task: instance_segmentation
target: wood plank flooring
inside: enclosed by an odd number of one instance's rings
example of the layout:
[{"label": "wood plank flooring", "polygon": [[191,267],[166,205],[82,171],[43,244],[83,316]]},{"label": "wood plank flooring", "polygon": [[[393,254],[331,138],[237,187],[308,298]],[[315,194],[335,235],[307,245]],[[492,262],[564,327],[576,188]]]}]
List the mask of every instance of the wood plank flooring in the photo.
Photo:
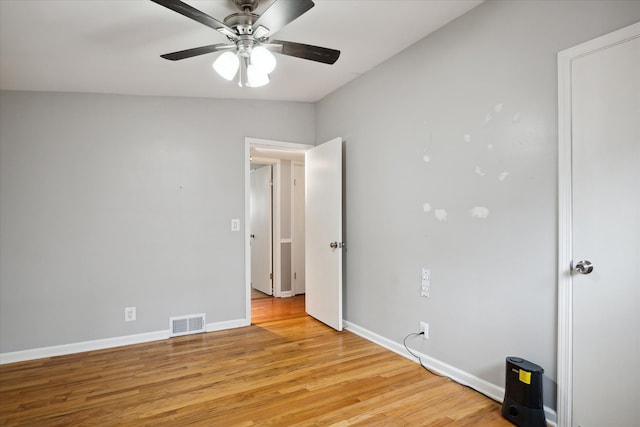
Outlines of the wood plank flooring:
[{"label": "wood plank flooring", "polygon": [[253,300],[263,298],[272,298],[271,296],[264,293],[253,288],[251,288],[251,299]]},{"label": "wood plank flooring", "polygon": [[304,295],[300,295],[288,298],[278,298],[270,297],[251,300],[252,312],[252,323],[259,324],[275,320],[281,320],[306,316]]},{"label": "wood plank flooring", "polygon": [[[304,297],[273,300],[272,305],[280,303],[279,314],[269,319],[264,308],[262,313],[253,315],[255,324],[244,328],[187,336],[117,348],[4,365],[0,365],[0,426],[55,426],[114,425],[141,426],[387,426],[511,426],[501,415],[499,404],[465,387],[429,373],[416,364],[347,331],[339,333],[304,315]],[[252,303],[254,312],[262,309]]]}]

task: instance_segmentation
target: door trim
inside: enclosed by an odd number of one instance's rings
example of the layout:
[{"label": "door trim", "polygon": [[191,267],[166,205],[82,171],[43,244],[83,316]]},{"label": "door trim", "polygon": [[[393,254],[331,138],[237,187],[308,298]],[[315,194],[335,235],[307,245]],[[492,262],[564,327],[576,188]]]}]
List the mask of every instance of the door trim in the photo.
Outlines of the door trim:
[{"label": "door trim", "polygon": [[[305,167],[305,162],[295,160],[291,162],[291,179],[290,183],[291,205],[291,210],[290,214],[291,222],[291,240],[292,258],[291,267],[292,281],[291,292],[292,296],[304,293],[302,292],[296,292],[296,288],[294,285],[293,277],[296,272],[293,260],[294,248],[294,243],[298,242],[301,238],[301,237],[295,234],[296,215],[295,202],[296,198],[295,197],[295,167]],[[304,215],[304,198],[302,199],[303,205],[302,209]],[[304,235],[302,237],[304,240]]]},{"label": "door trim", "polygon": [[572,84],[571,67],[573,61],[582,57],[627,41],[640,36],[640,22],[565,50],[558,52],[558,169],[558,276],[557,375],[557,427],[570,427],[572,423],[573,389],[573,285],[571,272],[572,254],[572,114],[571,104],[572,96],[571,90]]},{"label": "door trim", "polygon": [[[251,325],[251,264],[250,235],[250,155],[251,146],[266,148],[272,148],[284,150],[300,150],[305,151],[313,147],[313,145],[264,139],[248,137],[245,137],[244,173],[245,185],[245,201],[244,212],[245,234],[244,238],[245,260],[245,321],[247,325]],[[276,225],[279,229],[279,221]]]}]

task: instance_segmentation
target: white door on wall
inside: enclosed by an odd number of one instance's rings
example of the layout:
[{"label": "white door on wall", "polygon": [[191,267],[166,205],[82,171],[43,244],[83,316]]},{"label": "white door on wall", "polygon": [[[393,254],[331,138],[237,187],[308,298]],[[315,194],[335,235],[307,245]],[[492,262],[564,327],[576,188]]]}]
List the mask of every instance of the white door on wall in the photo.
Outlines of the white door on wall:
[{"label": "white door on wall", "polygon": [[640,357],[640,30],[637,36],[575,58],[571,64],[571,134],[572,234],[573,350],[573,389],[572,425],[585,427],[608,426],[640,426],[640,368],[638,364]]},{"label": "white door on wall", "polygon": [[342,330],[342,255],[343,250],[342,221],[342,138],[337,138],[306,151],[305,159],[306,181],[305,230],[306,252],[306,313],[339,331]]},{"label": "white door on wall", "polygon": [[292,290],[295,295],[305,293],[305,168],[303,164],[293,164],[292,166],[293,173],[292,192],[292,248],[291,252],[292,260]]},{"label": "white door on wall", "polygon": [[251,287],[268,295],[273,295],[272,255],[272,165],[266,165],[250,171],[250,234],[251,256]]}]

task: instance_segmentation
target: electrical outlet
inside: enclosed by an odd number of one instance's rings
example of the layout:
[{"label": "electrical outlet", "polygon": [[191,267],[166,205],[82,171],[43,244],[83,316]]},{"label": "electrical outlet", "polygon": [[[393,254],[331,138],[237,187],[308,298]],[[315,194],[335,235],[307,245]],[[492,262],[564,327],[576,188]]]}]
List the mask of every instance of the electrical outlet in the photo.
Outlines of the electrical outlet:
[{"label": "electrical outlet", "polygon": [[423,267],[422,269],[421,278],[421,296],[425,297],[430,298],[430,270],[428,269]]},{"label": "electrical outlet", "polygon": [[125,320],[126,322],[135,321],[136,319],[136,307],[126,307],[125,310]]},{"label": "electrical outlet", "polygon": [[420,332],[424,334],[422,335],[425,340],[428,340],[429,338],[429,324],[426,322],[420,322]]}]

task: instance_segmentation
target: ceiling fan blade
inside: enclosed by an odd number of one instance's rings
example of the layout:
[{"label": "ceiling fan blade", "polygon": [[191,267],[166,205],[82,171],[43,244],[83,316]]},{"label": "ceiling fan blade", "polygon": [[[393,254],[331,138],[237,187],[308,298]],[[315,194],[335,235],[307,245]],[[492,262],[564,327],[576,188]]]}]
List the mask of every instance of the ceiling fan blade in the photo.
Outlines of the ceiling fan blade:
[{"label": "ceiling fan blade", "polygon": [[271,40],[269,44],[263,45],[267,48],[281,54],[300,58],[328,64],[334,64],[340,56],[340,51],[332,49],[316,46],[280,40]]},{"label": "ceiling fan blade", "polygon": [[221,22],[201,11],[179,0],[150,0],[153,2],[172,10],[204,25],[216,30],[229,37],[236,39],[237,35],[233,29]]},{"label": "ceiling fan blade", "polygon": [[174,61],[193,57],[210,53],[222,50],[225,50],[235,48],[235,44],[214,44],[205,46],[193,48],[161,55],[162,58]]},{"label": "ceiling fan blade", "polygon": [[277,0],[271,4],[265,12],[261,14],[255,23],[254,21],[253,28],[256,29],[261,26],[268,30],[267,35],[272,35],[276,33],[286,25],[294,20],[306,12],[314,6],[313,0]]}]

